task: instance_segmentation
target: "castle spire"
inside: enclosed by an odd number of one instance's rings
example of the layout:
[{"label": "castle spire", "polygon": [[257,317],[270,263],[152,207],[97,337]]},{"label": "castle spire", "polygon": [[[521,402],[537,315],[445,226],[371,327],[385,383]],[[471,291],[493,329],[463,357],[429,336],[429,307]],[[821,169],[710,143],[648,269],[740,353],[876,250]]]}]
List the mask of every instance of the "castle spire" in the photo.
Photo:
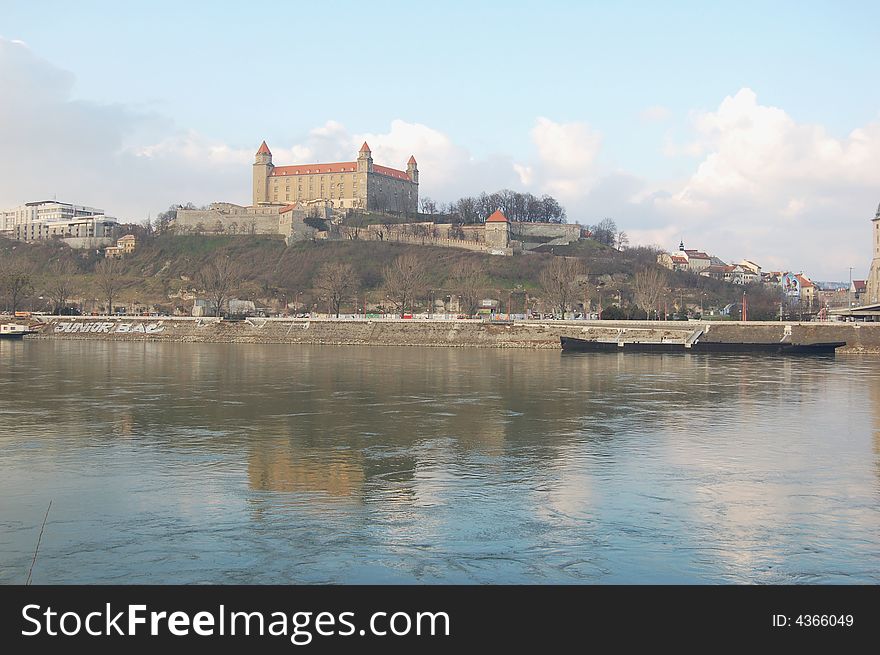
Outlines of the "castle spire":
[{"label": "castle spire", "polygon": [[271,152],[268,147],[265,141],[266,140],[263,140],[256,154],[260,155],[261,154],[266,154],[271,155]]},{"label": "castle spire", "polygon": [[365,141],[359,150],[357,162],[357,168],[358,172],[373,172],[373,162],[370,148],[366,141]]},{"label": "castle spire", "polygon": [[413,155],[412,154],[407,163],[407,174],[412,182],[418,184],[419,180],[419,174],[418,170],[417,163]]}]

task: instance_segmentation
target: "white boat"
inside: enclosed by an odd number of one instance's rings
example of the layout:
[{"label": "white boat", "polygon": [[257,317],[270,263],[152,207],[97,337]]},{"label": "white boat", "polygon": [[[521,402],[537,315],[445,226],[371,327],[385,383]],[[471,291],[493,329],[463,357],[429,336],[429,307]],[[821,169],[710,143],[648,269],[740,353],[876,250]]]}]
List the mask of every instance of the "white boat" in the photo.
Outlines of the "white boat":
[{"label": "white boat", "polygon": [[21,339],[26,334],[30,334],[31,332],[27,326],[13,323],[8,323],[6,324],[0,324],[0,339]]}]

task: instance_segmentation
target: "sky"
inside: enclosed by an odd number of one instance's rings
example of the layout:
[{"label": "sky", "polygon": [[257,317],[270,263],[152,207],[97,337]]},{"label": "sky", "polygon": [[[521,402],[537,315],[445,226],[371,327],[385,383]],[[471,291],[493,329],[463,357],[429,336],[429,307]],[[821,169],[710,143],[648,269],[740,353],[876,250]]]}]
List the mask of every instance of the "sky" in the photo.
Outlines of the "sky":
[{"label": "sky", "polygon": [[253,154],[265,138],[277,165],[354,159],[361,141],[369,141],[375,162],[403,169],[410,153],[419,161],[420,194],[445,203],[470,194],[507,188],[558,197],[572,222],[594,224],[609,216],[629,235],[631,244],[698,248],[733,263],[747,257],[769,270],[803,271],[818,281],[866,277],[871,259],[870,223],[880,199],[880,2],[515,2],[213,2],[57,2],[0,0],[0,208],[46,197],[99,207],[122,220],[140,221],[176,203],[250,202]]}]

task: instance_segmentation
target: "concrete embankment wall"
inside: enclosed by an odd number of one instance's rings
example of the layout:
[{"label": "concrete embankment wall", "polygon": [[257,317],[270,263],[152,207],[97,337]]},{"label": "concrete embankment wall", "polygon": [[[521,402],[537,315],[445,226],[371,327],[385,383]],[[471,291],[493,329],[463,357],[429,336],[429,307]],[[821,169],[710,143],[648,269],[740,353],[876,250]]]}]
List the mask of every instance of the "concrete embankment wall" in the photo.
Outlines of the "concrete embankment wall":
[{"label": "concrete embankment wall", "polygon": [[186,342],[296,343],[305,344],[533,348],[560,348],[560,335],[589,339],[636,341],[683,340],[696,329],[704,328],[701,340],[719,342],[775,342],[785,339],[797,343],[847,341],[847,346],[841,351],[880,353],[880,324],[836,323],[693,323],[548,321],[544,322],[489,323],[477,321],[368,320],[284,319],[254,319],[232,322],[210,318],[106,317],[51,317],[36,327],[40,332],[27,339],[64,339],[135,340]]}]

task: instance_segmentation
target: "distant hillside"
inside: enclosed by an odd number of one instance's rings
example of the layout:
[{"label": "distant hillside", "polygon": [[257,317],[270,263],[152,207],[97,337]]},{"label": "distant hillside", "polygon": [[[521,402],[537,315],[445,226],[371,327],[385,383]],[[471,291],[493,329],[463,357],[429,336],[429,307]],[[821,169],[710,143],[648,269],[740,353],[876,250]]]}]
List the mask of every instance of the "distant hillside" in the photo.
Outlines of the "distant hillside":
[{"label": "distant hillside", "polygon": [[[137,250],[120,261],[123,287],[117,299],[123,304],[156,305],[171,310],[180,306],[191,306],[191,302],[168,297],[199,293],[194,281],[199,270],[215,258],[228,256],[246,271],[240,295],[271,305],[295,299],[311,303],[315,275],[324,263],[342,261],[351,264],[361,281],[362,289],[370,299],[382,300],[383,269],[401,254],[412,253],[423,261],[433,295],[456,293],[452,273],[459,261],[473,261],[485,272],[485,297],[506,298],[509,293],[541,296],[539,277],[542,269],[557,255],[580,258],[589,277],[592,296],[602,295],[605,306],[619,297],[627,305],[633,273],[642,268],[655,265],[656,252],[643,247],[618,251],[588,239],[568,246],[543,247],[541,252],[513,257],[494,256],[461,250],[376,241],[307,241],[287,247],[281,237],[216,235],[140,235]],[[75,251],[53,242],[28,244],[0,238],[0,261],[28,261],[33,272],[33,291],[28,303],[37,310],[45,288],[50,285],[52,264],[63,260],[75,268],[76,298],[97,303],[100,296],[93,271],[104,256],[93,251]],[[678,302],[719,307],[741,298],[742,288],[684,273],[668,273],[670,309]]]}]

